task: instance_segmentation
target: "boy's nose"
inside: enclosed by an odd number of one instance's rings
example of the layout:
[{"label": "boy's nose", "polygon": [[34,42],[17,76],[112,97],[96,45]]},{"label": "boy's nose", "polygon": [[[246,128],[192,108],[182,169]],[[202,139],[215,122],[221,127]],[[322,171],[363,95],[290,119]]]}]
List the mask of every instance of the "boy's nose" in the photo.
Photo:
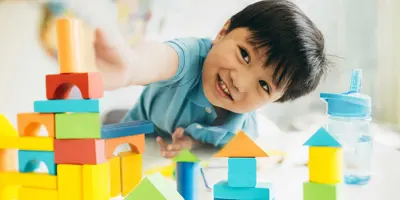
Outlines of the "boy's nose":
[{"label": "boy's nose", "polygon": [[238,95],[237,93],[238,98],[242,97],[244,93],[246,93],[248,92],[253,81],[251,77],[251,74],[247,72],[244,70],[240,71],[232,70],[230,71],[230,75],[232,82],[233,85],[237,90]]}]

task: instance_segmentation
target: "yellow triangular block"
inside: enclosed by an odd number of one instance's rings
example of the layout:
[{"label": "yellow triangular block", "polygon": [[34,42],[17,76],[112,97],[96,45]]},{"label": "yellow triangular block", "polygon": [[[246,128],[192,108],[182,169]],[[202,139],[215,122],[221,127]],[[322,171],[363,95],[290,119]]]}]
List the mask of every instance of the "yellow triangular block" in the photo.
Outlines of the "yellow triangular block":
[{"label": "yellow triangular block", "polygon": [[239,131],[231,140],[231,141],[224,146],[221,150],[214,155],[214,157],[268,157],[267,153],[263,150],[250,138],[242,131]]},{"label": "yellow triangular block", "polygon": [[16,130],[9,121],[4,115],[0,114],[0,137],[9,136],[14,136],[14,137],[18,136],[18,132]]}]

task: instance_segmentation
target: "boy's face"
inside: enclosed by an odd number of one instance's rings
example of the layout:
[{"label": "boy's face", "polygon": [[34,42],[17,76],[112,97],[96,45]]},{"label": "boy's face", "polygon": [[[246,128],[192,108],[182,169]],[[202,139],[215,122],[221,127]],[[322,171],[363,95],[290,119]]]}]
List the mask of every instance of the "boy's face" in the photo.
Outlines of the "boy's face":
[{"label": "boy's face", "polygon": [[204,92],[208,100],[215,106],[237,113],[244,113],[253,111],[267,103],[273,102],[279,99],[283,94],[273,81],[272,79],[275,67],[272,66],[264,67],[265,56],[255,51],[252,45],[248,43],[246,38],[250,37],[250,31],[246,28],[241,28],[235,29],[228,33],[225,32],[229,24],[227,23],[213,43],[213,46],[206,58],[203,69],[203,82]]}]

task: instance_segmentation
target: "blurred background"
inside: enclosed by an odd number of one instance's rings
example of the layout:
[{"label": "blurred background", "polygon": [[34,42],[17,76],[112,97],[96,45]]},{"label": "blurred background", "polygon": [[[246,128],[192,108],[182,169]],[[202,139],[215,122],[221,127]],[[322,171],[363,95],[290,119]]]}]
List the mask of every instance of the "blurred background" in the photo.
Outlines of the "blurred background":
[{"label": "blurred background", "polygon": [[[213,38],[229,17],[255,0],[112,0],[66,0],[65,10],[54,2],[62,1],[9,0],[0,2],[0,113],[5,114],[12,123],[16,125],[16,114],[20,112],[33,112],[33,101],[45,99],[45,74],[58,73],[58,64],[54,58],[55,52],[54,19],[57,14],[68,12],[81,17],[92,27],[102,27],[112,33],[117,30],[123,32],[127,43],[134,45],[141,41],[148,40],[163,41],[177,37],[192,36]],[[373,105],[373,114],[374,124],[380,132],[378,139],[400,149],[400,141],[397,127],[400,123],[400,17],[400,0],[294,0],[320,28],[325,37],[327,51],[334,66],[330,74],[313,94],[289,103],[268,105],[258,111],[263,120],[263,131],[273,134],[285,134],[318,126],[325,120],[326,106],[319,98],[319,92],[344,92],[349,90],[351,70],[355,68],[363,69],[363,85],[362,92],[372,97]],[[106,93],[101,102],[104,123],[117,122],[128,109],[133,106],[140,94],[142,87],[135,86]]]}]

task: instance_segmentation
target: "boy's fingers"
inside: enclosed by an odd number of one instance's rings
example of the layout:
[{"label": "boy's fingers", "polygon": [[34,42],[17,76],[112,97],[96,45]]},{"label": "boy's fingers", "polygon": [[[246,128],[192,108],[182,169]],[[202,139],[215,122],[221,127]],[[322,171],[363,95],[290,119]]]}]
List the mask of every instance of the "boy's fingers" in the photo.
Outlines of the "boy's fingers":
[{"label": "boy's fingers", "polygon": [[184,129],[182,128],[177,128],[173,134],[172,135],[173,142],[174,141],[181,139],[184,135]]},{"label": "boy's fingers", "polygon": [[160,146],[161,150],[165,150],[167,148],[167,144],[162,138],[158,136],[156,139],[157,142]]},{"label": "boy's fingers", "polygon": [[182,149],[180,148],[182,148],[180,143],[171,143],[173,144],[169,144],[167,147],[167,150],[170,151],[178,151]]},{"label": "boy's fingers", "polygon": [[166,158],[174,158],[178,153],[178,151],[162,151],[162,156]]}]

